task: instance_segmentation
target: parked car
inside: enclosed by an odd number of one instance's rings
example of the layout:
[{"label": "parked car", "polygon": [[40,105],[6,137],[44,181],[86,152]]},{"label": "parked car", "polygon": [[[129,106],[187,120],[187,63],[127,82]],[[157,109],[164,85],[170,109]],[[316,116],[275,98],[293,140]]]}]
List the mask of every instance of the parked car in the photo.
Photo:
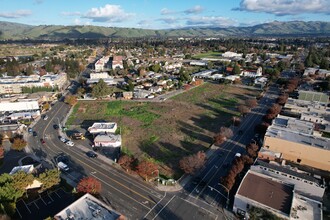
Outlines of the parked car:
[{"label": "parked car", "polygon": [[41,137],[40,142],[43,144],[45,144],[45,140],[42,138]]},{"label": "parked car", "polygon": [[28,128],[28,133],[33,133],[33,129],[32,128]]},{"label": "parked car", "polygon": [[66,143],[68,140],[63,137],[60,137],[60,141],[63,141],[61,142]]},{"label": "parked car", "polygon": [[99,156],[97,154],[92,151],[88,151],[87,153],[86,151],[86,155],[91,158],[96,158]]},{"label": "parked car", "polygon": [[53,127],[56,131],[59,127],[57,124],[54,124]]},{"label": "parked car", "polygon": [[37,136],[37,132],[35,131],[33,131],[33,136],[36,137]]},{"label": "parked car", "polygon": [[48,116],[46,115],[44,115],[43,119],[46,120],[48,119]]},{"label": "parked car", "polygon": [[58,162],[58,169],[64,171],[69,171],[69,169],[68,165],[63,162]]},{"label": "parked car", "polygon": [[75,144],[71,141],[67,141],[66,144],[67,145],[73,147],[74,145]]}]

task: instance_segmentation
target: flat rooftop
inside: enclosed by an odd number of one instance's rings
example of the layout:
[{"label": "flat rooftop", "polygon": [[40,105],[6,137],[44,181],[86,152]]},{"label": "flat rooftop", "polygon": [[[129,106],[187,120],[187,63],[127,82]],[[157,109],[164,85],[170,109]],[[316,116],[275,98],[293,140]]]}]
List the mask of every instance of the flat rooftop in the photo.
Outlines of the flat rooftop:
[{"label": "flat rooftop", "polygon": [[289,128],[281,127],[275,125],[271,125],[267,130],[265,136],[278,138],[292,142],[303,144],[307,146],[314,147],[322,148],[328,150],[330,150],[330,140],[326,138],[318,137],[312,135],[300,133],[299,131],[293,131],[293,130]]},{"label": "flat rooftop", "polygon": [[116,125],[116,123],[112,122],[110,123],[94,123],[91,128],[96,129],[113,129]]},{"label": "flat rooftop", "polygon": [[278,182],[274,181],[274,180],[257,175],[249,171],[244,178],[237,194],[245,197],[255,201],[271,208],[279,211],[289,216],[290,214],[291,207],[293,196],[293,192],[294,188],[292,186]]},{"label": "flat rooftop", "polygon": [[72,220],[79,219],[83,219],[104,220],[102,219],[113,220],[122,219],[120,214],[119,214],[114,211],[109,207],[93,196],[87,193],[83,196],[67,207],[53,217],[57,220],[72,219]]},{"label": "flat rooftop", "polygon": [[288,129],[302,133],[313,135],[314,125],[313,123],[290,117],[280,115],[274,119],[273,124],[275,126],[281,127],[284,128],[288,128]]},{"label": "flat rooftop", "polygon": [[295,194],[293,201],[291,212],[291,218],[296,219],[300,219],[317,220],[321,220],[323,219],[322,208],[322,203],[316,201],[300,195],[299,194]]}]

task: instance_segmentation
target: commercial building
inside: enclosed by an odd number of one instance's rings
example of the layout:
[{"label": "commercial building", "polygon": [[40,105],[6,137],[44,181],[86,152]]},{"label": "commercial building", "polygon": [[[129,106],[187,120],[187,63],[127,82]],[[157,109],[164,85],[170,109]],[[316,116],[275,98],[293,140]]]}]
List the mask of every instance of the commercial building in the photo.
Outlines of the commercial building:
[{"label": "commercial building", "polygon": [[0,94],[5,94],[22,93],[22,88],[25,87],[29,88],[38,87],[49,87],[53,88],[57,87],[59,89],[64,89],[65,86],[67,82],[67,74],[65,73],[60,73],[58,74],[48,74],[41,76],[37,75],[25,76],[18,76],[14,77],[8,76],[0,78]]},{"label": "commercial building", "polygon": [[122,215],[118,213],[111,208],[107,205],[93,196],[87,193],[83,196],[54,216],[54,219],[58,220],[75,219],[86,219],[101,220],[105,219],[110,220],[125,220],[126,218]]},{"label": "commercial building", "polygon": [[313,134],[314,132],[312,128],[313,123],[295,119],[284,119],[284,117],[280,117],[277,121],[277,119],[274,120],[275,123],[268,127],[264,139],[264,147],[274,152],[278,152],[282,153],[282,158],[302,165],[306,165],[312,167],[323,170],[330,170],[330,140]]},{"label": "commercial building", "polygon": [[0,102],[0,113],[11,112],[32,112],[39,111],[39,106],[38,101],[32,101],[26,100],[28,101],[24,101],[14,102],[4,101]]},{"label": "commercial building", "polygon": [[321,180],[319,180],[314,177],[309,173],[301,171],[296,168],[287,165],[283,165],[273,162],[268,163],[258,159],[251,167],[250,170],[259,173],[272,177],[295,186],[295,192],[307,197],[318,201],[322,201],[324,196],[325,188]]},{"label": "commercial building", "polygon": [[246,174],[241,183],[235,196],[233,208],[234,213],[248,218],[252,209],[257,208],[263,209],[283,219],[305,219],[322,220],[322,203],[303,196],[295,192],[295,188],[294,185],[288,184],[275,178],[270,177],[250,170]]},{"label": "commercial building", "polygon": [[110,134],[98,134],[94,139],[94,147],[121,147],[121,137],[120,135]]}]

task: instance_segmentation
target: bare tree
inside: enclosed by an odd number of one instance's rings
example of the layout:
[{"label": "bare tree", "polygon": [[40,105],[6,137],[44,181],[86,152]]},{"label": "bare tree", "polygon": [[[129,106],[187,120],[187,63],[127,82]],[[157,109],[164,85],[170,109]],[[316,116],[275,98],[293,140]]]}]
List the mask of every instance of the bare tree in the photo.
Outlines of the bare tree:
[{"label": "bare tree", "polygon": [[283,94],[281,95],[277,98],[277,102],[278,104],[283,106],[287,101],[288,99],[288,94]]},{"label": "bare tree", "polygon": [[249,108],[253,108],[257,106],[257,100],[255,99],[248,99],[245,101],[245,105],[249,107]]},{"label": "bare tree", "polygon": [[214,144],[219,145],[225,142],[226,141],[226,137],[222,135],[220,133],[215,136],[214,137]]},{"label": "bare tree", "polygon": [[227,138],[227,139],[232,137],[233,135],[233,131],[229,128],[222,126],[220,129],[220,134]]},{"label": "bare tree", "polygon": [[186,173],[191,174],[195,173],[195,171],[201,168],[205,163],[206,158],[206,154],[204,152],[200,151],[196,153],[196,154],[185,157],[182,158],[179,163],[180,168]]},{"label": "bare tree", "polygon": [[241,114],[242,115],[244,116],[251,111],[250,110],[246,105],[239,105],[238,108],[238,110]]}]

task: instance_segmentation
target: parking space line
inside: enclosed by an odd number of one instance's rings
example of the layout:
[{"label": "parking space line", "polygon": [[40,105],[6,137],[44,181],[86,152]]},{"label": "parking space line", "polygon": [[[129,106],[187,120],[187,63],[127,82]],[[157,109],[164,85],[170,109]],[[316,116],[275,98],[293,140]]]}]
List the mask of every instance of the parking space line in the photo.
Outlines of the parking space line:
[{"label": "parking space line", "polygon": [[55,191],[54,193],[60,198],[62,197]]},{"label": "parking space line", "polygon": [[21,219],[22,219],[22,216],[17,208],[16,209],[16,210]]},{"label": "parking space line", "polygon": [[44,201],[40,195],[39,194],[40,199],[44,202],[45,205],[47,205],[45,201]]},{"label": "parking space line", "polygon": [[36,203],[34,202],[33,202],[38,209],[40,209]]},{"label": "parking space line", "polygon": [[24,200],[22,200],[23,202],[30,214],[32,213],[30,209],[28,207]]},{"label": "parking space line", "polygon": [[48,192],[47,193],[48,197],[52,200],[53,203],[54,201]]}]

